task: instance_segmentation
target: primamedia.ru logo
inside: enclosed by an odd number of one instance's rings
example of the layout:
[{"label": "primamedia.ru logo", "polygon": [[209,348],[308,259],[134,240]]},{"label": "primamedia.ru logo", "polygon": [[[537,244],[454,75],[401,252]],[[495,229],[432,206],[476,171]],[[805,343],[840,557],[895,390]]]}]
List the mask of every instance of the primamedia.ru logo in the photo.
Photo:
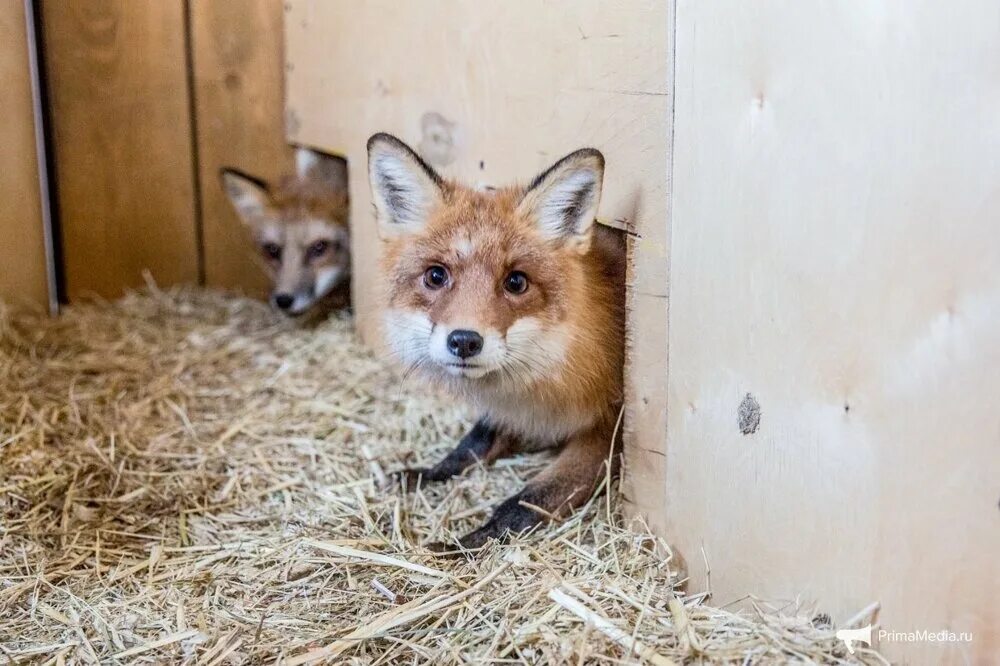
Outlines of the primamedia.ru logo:
[{"label": "primamedia.ru logo", "polygon": [[850,654],[854,654],[856,644],[862,643],[868,646],[872,645],[873,633],[878,642],[897,642],[954,643],[970,643],[973,639],[973,632],[958,632],[947,630],[930,631],[932,630],[900,631],[889,630],[880,628],[875,631],[870,624],[862,628],[852,629],[841,629],[836,632],[836,637],[844,642]]}]

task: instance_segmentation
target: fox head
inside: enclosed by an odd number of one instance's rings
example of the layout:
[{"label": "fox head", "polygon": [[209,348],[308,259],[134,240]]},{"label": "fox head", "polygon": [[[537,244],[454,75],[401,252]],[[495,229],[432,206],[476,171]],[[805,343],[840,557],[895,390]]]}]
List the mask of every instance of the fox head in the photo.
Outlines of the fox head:
[{"label": "fox head", "polygon": [[585,266],[603,182],[604,159],[599,151],[587,148],[568,154],[526,185],[480,191],[443,179],[411,149],[392,135],[376,134],[368,141],[369,175],[380,235],[383,240],[383,269],[388,293],[384,322],[387,343],[404,364],[462,384],[526,387],[558,373],[585,316],[587,281],[594,279]]},{"label": "fox head", "polygon": [[296,149],[296,171],[273,187],[264,182],[233,169],[224,169],[221,173],[224,190],[240,218],[251,230],[263,261],[272,279],[273,287],[270,300],[275,307],[289,315],[300,315],[350,277],[350,262],[346,161],[302,147]]}]

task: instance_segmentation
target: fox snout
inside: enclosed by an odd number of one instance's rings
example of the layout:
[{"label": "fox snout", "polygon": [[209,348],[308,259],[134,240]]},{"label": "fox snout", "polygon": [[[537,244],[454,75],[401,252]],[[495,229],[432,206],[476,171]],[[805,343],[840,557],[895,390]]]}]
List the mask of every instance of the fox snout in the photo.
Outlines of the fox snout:
[{"label": "fox snout", "polygon": [[312,308],[325,294],[316,294],[311,288],[303,291],[287,293],[285,292],[277,292],[273,293],[270,299],[272,306],[284,314],[290,316],[297,316],[303,314]]},{"label": "fox snout", "polygon": [[289,255],[274,271],[274,287],[270,299],[273,307],[287,315],[296,315],[303,314],[319,301],[342,286],[349,277],[349,269],[345,257],[343,261],[335,259],[333,264],[319,267],[303,266],[301,261],[293,256],[294,250],[290,248]]},{"label": "fox snout", "polygon": [[496,382],[512,383],[512,387],[524,387],[545,376],[554,377],[564,361],[569,342],[567,329],[563,326],[547,326],[534,317],[519,318],[504,331],[490,325],[474,323],[467,318],[450,321],[434,321],[428,313],[407,309],[388,308],[383,314],[384,329],[394,354],[406,365],[459,380],[479,380],[490,376]]},{"label": "fox snout", "polygon": [[276,294],[271,298],[275,307],[281,310],[286,311],[290,309],[294,303],[294,298],[293,294],[282,293]]},{"label": "fox snout", "polygon": [[464,323],[453,325],[439,322],[430,326],[430,334],[427,340],[427,352],[430,361],[444,369],[448,374],[473,379],[478,379],[502,367],[508,354],[505,337],[498,331]]},{"label": "fox snout", "polygon": [[467,359],[476,356],[482,351],[484,342],[482,336],[476,331],[462,329],[458,329],[451,332],[446,338],[446,343],[448,351],[455,356],[461,359]]}]

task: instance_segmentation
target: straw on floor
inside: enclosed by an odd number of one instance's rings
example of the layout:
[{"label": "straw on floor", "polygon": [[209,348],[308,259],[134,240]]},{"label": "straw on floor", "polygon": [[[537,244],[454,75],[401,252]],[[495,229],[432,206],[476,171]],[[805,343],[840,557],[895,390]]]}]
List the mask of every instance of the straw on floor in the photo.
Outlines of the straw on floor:
[{"label": "straw on floor", "polygon": [[570,519],[468,559],[440,559],[424,546],[464,532],[486,518],[491,505],[514,491],[546,462],[545,454],[513,459],[411,495],[380,484],[388,470],[435,461],[470,425],[462,409],[413,378],[405,381],[354,338],[350,320],[342,316],[309,328],[284,322],[259,303],[198,290],[152,290],[114,302],[77,305],[58,318],[0,305],[0,661],[18,663],[436,663],[647,663],[811,661],[821,663],[881,662],[872,650],[848,654],[828,623],[814,621],[812,609],[751,603],[747,610],[712,608],[703,595],[685,596],[668,547],[619,515],[613,488]]}]

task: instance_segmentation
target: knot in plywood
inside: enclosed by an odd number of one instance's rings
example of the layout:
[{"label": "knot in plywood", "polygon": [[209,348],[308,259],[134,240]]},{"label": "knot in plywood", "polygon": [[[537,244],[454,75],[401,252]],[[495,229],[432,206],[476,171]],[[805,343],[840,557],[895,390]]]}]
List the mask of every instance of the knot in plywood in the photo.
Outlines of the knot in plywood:
[{"label": "knot in plywood", "polygon": [[755,433],[759,427],[761,415],[760,405],[750,393],[747,393],[738,408],[738,423],[740,431],[745,435],[749,435]]},{"label": "knot in plywood", "polygon": [[431,111],[424,114],[421,119],[421,126],[422,136],[418,148],[419,153],[427,162],[436,167],[444,167],[452,163],[455,159],[455,140],[454,136],[455,124],[439,113]]}]

